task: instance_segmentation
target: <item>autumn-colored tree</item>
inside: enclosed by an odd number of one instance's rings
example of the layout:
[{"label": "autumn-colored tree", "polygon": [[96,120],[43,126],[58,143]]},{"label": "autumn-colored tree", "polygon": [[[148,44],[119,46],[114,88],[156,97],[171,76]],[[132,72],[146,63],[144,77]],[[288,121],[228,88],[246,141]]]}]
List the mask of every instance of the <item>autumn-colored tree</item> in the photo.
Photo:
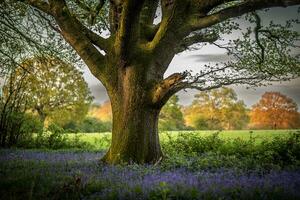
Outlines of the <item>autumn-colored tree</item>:
[{"label": "autumn-colored tree", "polygon": [[90,110],[88,114],[88,116],[92,117],[104,122],[112,122],[112,110],[110,101],[106,101],[101,105],[95,105],[91,106]]},{"label": "autumn-colored tree", "polygon": [[178,103],[179,99],[177,95],[172,96],[169,100],[164,106],[161,111],[159,118],[159,125],[158,123],[159,130],[181,130],[185,129],[185,124],[182,111],[181,112],[181,107]]},{"label": "autumn-colored tree", "polygon": [[250,116],[251,116],[250,121],[250,127],[260,129],[282,129],[299,128],[299,121],[300,121],[297,104],[290,98],[278,92],[265,92],[262,96],[258,103],[253,106]]},{"label": "autumn-colored tree", "polygon": [[222,88],[209,91],[201,92],[199,94],[195,95],[195,99],[191,105],[185,109],[185,118],[188,126],[194,127],[196,129],[240,129],[244,128],[248,121],[247,111],[245,105],[243,101],[237,99],[237,96],[233,89],[224,87]]},{"label": "autumn-colored tree", "polygon": [[82,119],[88,111],[88,108],[92,98],[86,82],[84,80],[81,72],[69,64],[66,63],[57,58],[51,57],[37,56],[32,58],[24,60],[16,70],[15,74],[12,81],[17,82],[21,80],[24,82],[26,89],[25,95],[28,102],[28,108],[32,111],[37,113],[43,123],[47,120],[61,124],[74,119]]}]

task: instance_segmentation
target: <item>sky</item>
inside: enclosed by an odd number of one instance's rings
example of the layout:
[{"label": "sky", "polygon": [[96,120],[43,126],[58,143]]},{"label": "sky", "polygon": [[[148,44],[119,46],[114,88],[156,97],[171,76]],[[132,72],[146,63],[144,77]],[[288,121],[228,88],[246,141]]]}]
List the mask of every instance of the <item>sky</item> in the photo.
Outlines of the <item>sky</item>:
[{"label": "sky", "polygon": [[[199,50],[183,52],[175,56],[170,65],[165,75],[165,77],[175,72],[181,72],[185,70],[192,70],[196,73],[205,64],[212,64],[218,62],[223,62],[228,59],[224,51],[217,48],[211,45],[206,45]],[[292,98],[298,105],[300,108],[300,78],[285,82],[275,83],[269,86],[246,89],[246,85],[231,86],[235,91],[239,99],[244,101],[247,107],[249,108],[257,102],[258,102],[261,96],[264,92],[271,91],[279,92]],[[272,8],[266,13],[260,13],[264,22],[266,23],[272,19],[275,23],[280,23],[284,22],[288,19],[295,18],[299,18],[298,7],[283,8]],[[87,68],[84,68],[84,77],[88,84],[94,97],[94,103],[102,103],[108,100],[108,97],[105,89],[101,83],[91,74]],[[188,90],[177,93],[179,97],[179,103],[183,105],[189,105],[193,100],[194,95],[199,91],[195,90]],[[248,26],[244,21],[237,21],[242,29]],[[231,35],[225,37],[232,38],[238,37],[239,33],[234,33]],[[294,27],[296,31],[300,32],[300,25]],[[300,53],[298,48],[296,54]]]}]

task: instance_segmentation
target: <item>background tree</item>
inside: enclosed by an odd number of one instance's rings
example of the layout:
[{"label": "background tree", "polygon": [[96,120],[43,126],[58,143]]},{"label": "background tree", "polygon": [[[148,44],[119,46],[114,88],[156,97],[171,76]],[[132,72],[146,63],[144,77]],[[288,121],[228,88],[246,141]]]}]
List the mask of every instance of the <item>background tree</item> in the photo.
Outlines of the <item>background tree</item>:
[{"label": "background tree", "polygon": [[46,119],[62,125],[68,121],[76,119],[82,119],[86,114],[92,98],[87,84],[83,78],[82,73],[71,65],[64,62],[57,58],[49,57],[43,57],[36,56],[25,60],[21,63],[21,67],[17,68],[16,73],[10,81],[17,82],[20,75],[22,75],[24,84],[26,84],[26,90],[25,95],[28,102],[28,109],[29,109],[37,113],[42,123],[44,123]]},{"label": "background tree", "polygon": [[42,126],[38,119],[29,113],[26,113],[29,103],[26,92],[27,90],[27,86],[24,80],[26,72],[22,71],[24,73],[18,74],[18,78],[12,76],[16,76],[16,73],[10,74],[10,78],[3,80],[7,84],[2,88],[2,92],[0,96],[0,147],[10,147],[16,144],[22,140],[27,140],[25,139],[31,138],[32,134],[41,130]]},{"label": "background tree", "polygon": [[72,133],[76,133],[80,132],[83,133],[93,133],[110,132],[111,130],[111,123],[109,122],[102,121],[96,118],[91,117],[87,117],[80,121],[70,121],[66,124],[63,127],[65,131]]},{"label": "background tree", "polygon": [[89,116],[100,120],[104,122],[108,122],[111,123],[112,121],[112,110],[110,101],[105,101],[102,105],[96,106],[98,105],[93,105],[90,109],[89,113],[88,114]]},{"label": "background tree", "polygon": [[[202,90],[208,90],[226,85],[243,83],[255,86],[259,85],[263,81],[287,80],[299,76],[299,60],[290,52],[300,34],[294,32],[290,29],[293,23],[289,22],[285,25],[277,25],[273,23],[268,26],[263,25],[259,15],[253,11],[272,7],[281,6],[283,7],[300,4],[300,0],[263,0],[221,1],[217,0],[209,1],[187,0],[141,0],[79,1],[51,0],[47,1],[35,0],[19,0],[32,7],[27,8],[40,15],[36,21],[44,20],[72,46],[91,71],[93,75],[101,81],[106,88],[111,101],[113,117],[112,142],[110,149],[103,160],[109,163],[128,162],[147,163],[160,161],[162,156],[157,130],[159,113],[161,108],[174,93],[186,88],[192,88]],[[164,74],[173,58],[176,54],[185,50],[191,45],[208,42],[227,50],[231,57],[230,62],[221,65],[207,66],[197,74],[186,73],[176,73],[164,79]],[[220,43],[220,38],[230,33],[234,29],[238,30],[237,25],[227,20],[250,12],[247,18],[254,26],[244,33],[244,39],[238,39],[230,42],[226,45]],[[158,23],[153,23],[158,10],[161,17]],[[103,38],[100,34],[106,26],[107,36]],[[34,24],[34,20],[29,24]]]},{"label": "background tree", "polygon": [[193,101],[192,105],[185,109],[185,116],[187,124],[188,125],[197,129],[208,129],[213,130],[224,129],[228,130],[233,129],[241,129],[245,127],[248,121],[248,117],[246,107],[243,101],[237,99],[237,96],[233,89],[229,88],[221,87],[223,88],[207,91],[201,92],[195,96],[195,100]]},{"label": "background tree", "polygon": [[96,132],[106,132],[111,131],[112,125],[112,113],[110,101],[105,101],[102,105],[98,105],[94,104],[90,106],[88,113],[86,117],[83,121],[77,122],[72,120],[67,124],[63,127],[66,129],[72,132],[89,132],[87,133]]},{"label": "background tree", "polygon": [[250,116],[251,116],[250,125],[251,128],[264,129],[283,129],[300,128],[300,121],[297,104],[290,98],[278,92],[265,92],[262,96],[258,103],[253,106]]},{"label": "background tree", "polygon": [[159,121],[158,126],[159,130],[166,130],[170,131],[175,130],[181,130],[185,129],[185,124],[183,116],[181,109],[182,109],[180,105],[178,103],[179,99],[177,95],[173,95],[163,107],[160,113],[159,117]]}]

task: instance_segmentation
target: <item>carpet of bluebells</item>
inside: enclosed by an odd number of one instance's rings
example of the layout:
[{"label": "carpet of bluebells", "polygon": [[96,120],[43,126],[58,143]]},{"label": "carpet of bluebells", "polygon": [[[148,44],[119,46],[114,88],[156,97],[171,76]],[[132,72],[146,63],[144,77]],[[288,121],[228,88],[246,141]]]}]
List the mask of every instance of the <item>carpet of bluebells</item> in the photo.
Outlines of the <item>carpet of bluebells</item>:
[{"label": "carpet of bluebells", "polygon": [[155,166],[151,165],[125,165],[109,166],[103,164],[99,161],[105,151],[91,151],[76,149],[61,150],[37,149],[33,150],[15,149],[0,149],[0,199],[138,199],[300,199],[300,169],[299,165],[300,149],[299,135],[293,135],[288,138],[254,144],[250,142],[238,141],[225,142],[214,136],[210,138],[200,138],[181,136],[162,143],[166,158],[161,164]]}]

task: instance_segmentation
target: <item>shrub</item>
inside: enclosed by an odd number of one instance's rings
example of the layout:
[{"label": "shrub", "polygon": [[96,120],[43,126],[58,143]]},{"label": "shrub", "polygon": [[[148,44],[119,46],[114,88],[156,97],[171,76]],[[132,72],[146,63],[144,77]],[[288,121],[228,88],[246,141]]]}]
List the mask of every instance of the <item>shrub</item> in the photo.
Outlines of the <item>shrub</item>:
[{"label": "shrub", "polygon": [[63,127],[66,131],[67,132],[71,133],[82,132],[87,133],[102,132],[106,132],[111,131],[112,125],[112,123],[110,122],[106,122],[98,120],[100,119],[89,117],[88,117],[83,120],[84,121],[78,122],[71,121],[64,126]]},{"label": "shrub", "polygon": [[4,111],[0,109],[1,114],[0,125],[0,146],[4,147],[21,146],[25,143],[32,139],[33,133],[36,133],[41,131],[43,126],[42,124],[37,117],[31,114],[16,110],[12,111]]},{"label": "shrub", "polygon": [[68,136],[63,128],[55,124],[51,124],[48,128],[42,130],[36,133],[31,135],[32,136],[28,138],[18,145],[18,147],[27,148],[32,148],[53,149],[67,149],[74,148],[85,149],[89,149],[92,147],[88,143],[80,140],[80,134],[75,134],[73,138],[72,138]]},{"label": "shrub", "polygon": [[300,132],[290,134],[285,137],[277,137],[271,140],[267,139],[257,143],[254,138],[247,140],[243,140],[239,138],[232,140],[228,140],[220,139],[217,133],[207,137],[202,137],[193,133],[180,134],[176,137],[169,135],[169,139],[162,143],[162,146],[166,156],[166,158],[162,164],[163,169],[177,168],[184,167],[191,170],[210,169],[227,168],[250,169],[263,169],[267,170],[283,168],[298,168],[300,165]]}]

